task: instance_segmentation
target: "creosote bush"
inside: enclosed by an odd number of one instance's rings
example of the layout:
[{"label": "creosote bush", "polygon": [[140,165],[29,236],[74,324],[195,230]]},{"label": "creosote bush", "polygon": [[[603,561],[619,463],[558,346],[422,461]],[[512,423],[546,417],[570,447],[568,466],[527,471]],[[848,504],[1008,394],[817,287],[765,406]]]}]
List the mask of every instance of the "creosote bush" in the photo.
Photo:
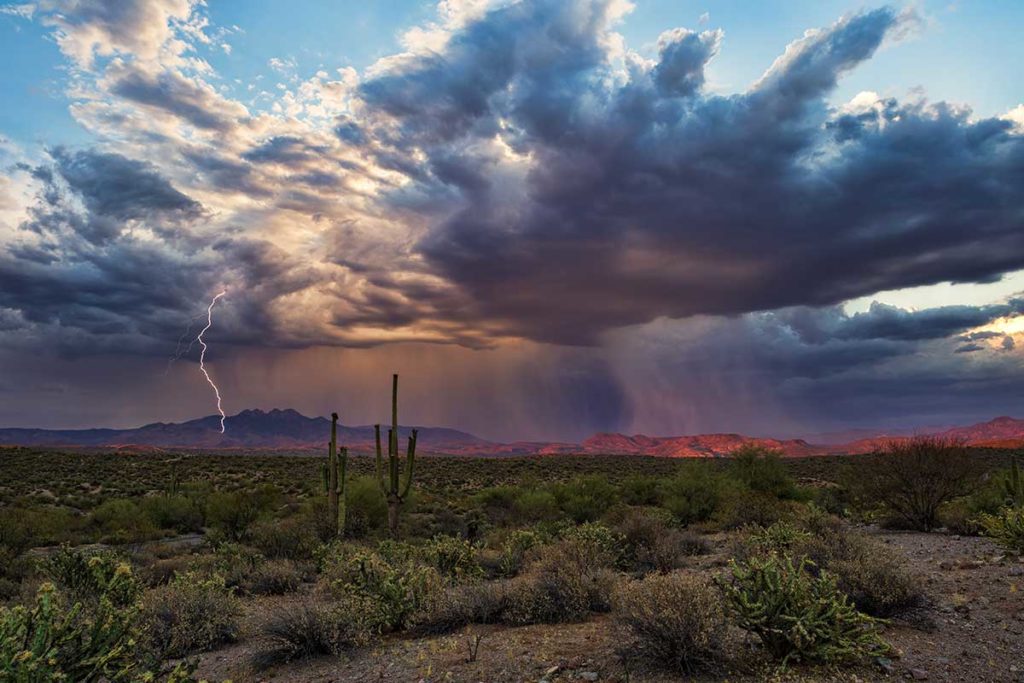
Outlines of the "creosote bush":
[{"label": "creosote bush", "polygon": [[941,437],[923,436],[901,441],[894,441],[886,447],[881,457],[873,458],[860,467],[855,466],[850,481],[850,488],[863,504],[881,507],[887,517],[885,521],[890,526],[930,531],[940,526],[940,512],[945,504],[969,492],[974,482],[976,472],[971,456],[962,442]]},{"label": "creosote bush", "polygon": [[795,563],[790,557],[773,553],[763,557],[754,557],[739,563],[732,561],[730,575],[719,582],[739,626],[757,636],[767,651],[784,666],[795,661],[831,664],[860,660],[888,652],[889,648],[879,633],[879,622],[874,618],[860,612],[838,588],[835,577],[826,571],[813,572],[805,558]]},{"label": "creosote bush", "polygon": [[683,673],[691,673],[716,661],[722,657],[721,645],[726,632],[727,620],[720,592],[708,579],[683,573],[673,573],[662,575],[651,575],[641,580],[624,583],[616,592],[613,602],[613,615],[617,623],[624,627],[632,637],[637,653],[667,667]]}]

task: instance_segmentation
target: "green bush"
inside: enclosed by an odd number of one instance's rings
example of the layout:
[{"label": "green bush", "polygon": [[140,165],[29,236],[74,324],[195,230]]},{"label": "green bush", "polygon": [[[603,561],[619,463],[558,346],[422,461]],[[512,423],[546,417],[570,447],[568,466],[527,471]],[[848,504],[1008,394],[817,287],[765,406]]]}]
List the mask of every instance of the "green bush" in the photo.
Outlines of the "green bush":
[{"label": "green bush", "polygon": [[234,642],[238,637],[240,608],[238,601],[226,586],[221,576],[203,576],[190,571],[176,576],[172,582],[148,592],[143,601],[143,619],[152,647],[163,657],[181,657],[208,650],[223,644]]},{"label": "green bush", "polygon": [[101,540],[111,543],[127,543],[154,539],[161,536],[161,531],[140,508],[136,501],[125,499],[112,499],[104,502],[94,509],[89,517],[89,524],[97,529]]},{"label": "green bush", "polygon": [[54,544],[67,539],[69,534],[74,533],[80,526],[75,516],[68,510],[62,508],[42,507],[25,508],[21,507],[0,507],[0,547],[8,547],[14,557],[33,547]]},{"label": "green bush", "polygon": [[347,535],[353,538],[362,538],[371,533],[383,531],[386,527],[387,521],[387,504],[380,490],[379,484],[373,477],[367,476],[354,477],[349,481],[347,493],[346,523]]},{"label": "green bush", "polygon": [[609,482],[606,477],[598,475],[578,477],[566,482],[552,485],[551,491],[564,515],[578,523],[597,521],[615,501],[617,497],[617,491]]},{"label": "green bush", "polygon": [[162,495],[143,498],[140,504],[141,511],[156,529],[174,530],[179,533],[185,533],[201,531],[204,523],[203,512],[194,499],[179,495]]},{"label": "green bush", "polygon": [[777,522],[792,518],[801,508],[799,503],[781,500],[767,493],[740,490],[730,492],[715,517],[716,524],[726,530],[733,530],[745,527],[768,527]]},{"label": "green bush", "polygon": [[508,577],[517,575],[524,565],[527,554],[530,550],[550,541],[550,536],[534,529],[516,529],[507,536],[501,547],[499,563],[499,568],[502,575]]},{"label": "green bush", "polygon": [[361,600],[367,604],[375,628],[380,631],[398,630],[404,628],[414,614],[424,607],[435,593],[441,589],[444,581],[435,569],[418,564],[410,555],[402,556],[407,551],[401,543],[391,546],[383,544],[384,552],[370,552],[355,550],[333,558],[326,575],[329,590],[342,599]]},{"label": "green bush", "polygon": [[673,514],[678,521],[684,525],[707,521],[712,518],[722,501],[725,487],[723,479],[712,470],[708,463],[687,463],[674,477],[663,482],[661,486],[661,505]]},{"label": "green bush", "polygon": [[298,516],[280,520],[267,520],[255,524],[250,531],[251,544],[267,557],[272,558],[298,560],[311,559],[317,544],[316,528],[308,516]]},{"label": "green bush", "polygon": [[728,626],[720,593],[709,580],[693,575],[675,573],[649,576],[642,580],[626,583],[616,592],[613,604],[613,615],[616,621],[632,635],[636,653],[662,665],[682,673],[691,673],[720,659],[722,654],[721,647]]},{"label": "green bush", "polygon": [[759,446],[748,444],[732,452],[727,474],[740,483],[748,490],[783,499],[792,499],[797,497],[797,488],[782,460],[780,452]]},{"label": "green bush", "polygon": [[665,510],[658,508],[634,508],[624,513],[616,525],[616,530],[622,537],[625,563],[629,568],[645,571],[653,570],[667,572],[682,566],[685,557],[706,552],[706,543],[698,536],[690,532],[684,532],[673,525],[674,517]]},{"label": "green bush", "polygon": [[238,541],[246,539],[253,524],[266,516],[280,504],[281,495],[279,490],[272,486],[263,485],[252,491],[213,492],[209,495],[206,502],[206,522],[217,535],[227,540]]},{"label": "green bush", "polygon": [[1008,507],[1002,509],[998,514],[990,515],[982,515],[981,522],[986,534],[1007,551],[1019,554],[1024,554],[1024,507]]},{"label": "green bush", "polygon": [[562,513],[559,501],[554,493],[544,490],[533,490],[527,489],[518,491],[513,503],[514,521],[518,524],[532,524],[545,521],[551,521],[559,519]]},{"label": "green bush", "polygon": [[814,575],[805,558],[795,564],[790,557],[773,553],[764,557],[753,557],[743,563],[731,562],[731,576],[719,582],[740,627],[756,635],[770,654],[785,666],[792,660],[830,664],[859,660],[888,652],[888,646],[879,634],[879,621],[858,611],[845,595],[837,588],[835,576],[823,570]]},{"label": "green bush", "polygon": [[658,477],[646,475],[630,475],[623,480],[620,485],[620,494],[624,503],[633,506],[657,506],[661,504],[663,491],[661,481]]},{"label": "green bush", "polygon": [[483,570],[477,558],[477,548],[466,540],[450,536],[436,536],[424,545],[420,554],[425,563],[437,570],[440,575],[451,582],[460,582],[465,580],[478,578],[483,575]]}]

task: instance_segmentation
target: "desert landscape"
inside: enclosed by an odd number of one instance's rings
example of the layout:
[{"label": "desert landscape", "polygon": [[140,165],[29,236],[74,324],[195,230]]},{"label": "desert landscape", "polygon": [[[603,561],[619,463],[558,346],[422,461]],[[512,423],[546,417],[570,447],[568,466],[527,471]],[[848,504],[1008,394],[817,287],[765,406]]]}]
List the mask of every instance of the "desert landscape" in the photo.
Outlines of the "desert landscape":
[{"label": "desert landscape", "polygon": [[386,0],[0,0],[0,683],[313,683],[1024,682],[1024,40],[1024,2],[1001,0]]}]

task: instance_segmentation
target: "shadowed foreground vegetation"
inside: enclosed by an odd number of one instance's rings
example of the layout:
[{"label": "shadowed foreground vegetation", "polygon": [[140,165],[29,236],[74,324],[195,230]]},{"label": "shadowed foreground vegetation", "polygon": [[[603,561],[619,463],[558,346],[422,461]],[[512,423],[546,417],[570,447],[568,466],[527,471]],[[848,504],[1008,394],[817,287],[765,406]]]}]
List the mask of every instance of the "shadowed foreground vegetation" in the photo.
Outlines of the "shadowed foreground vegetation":
[{"label": "shadowed foreground vegetation", "polygon": [[[759,449],[743,449],[727,459],[692,461],[634,457],[419,458],[399,515],[390,512],[372,458],[350,456],[340,482],[324,487],[324,458],[284,455],[62,453],[16,448],[0,450],[0,601],[0,680],[191,680],[197,655],[241,639],[258,643],[245,667],[286,672],[293,661],[322,657],[357,657],[384,639],[466,632],[466,658],[476,659],[481,637],[472,628],[574,623],[609,613],[608,627],[621,631],[623,671],[760,677],[765,671],[818,672],[853,666],[877,671],[899,656],[885,635],[893,620],[919,619],[931,604],[923,583],[901,558],[864,530],[881,527],[989,535],[1009,553],[1024,549],[1020,478],[1015,453],[962,448],[959,444],[920,439],[876,455],[786,460]],[[250,604],[269,605],[255,626],[241,619]],[[723,561],[709,568],[701,559],[713,546],[727,548]],[[343,516],[328,494],[342,489]]]}]

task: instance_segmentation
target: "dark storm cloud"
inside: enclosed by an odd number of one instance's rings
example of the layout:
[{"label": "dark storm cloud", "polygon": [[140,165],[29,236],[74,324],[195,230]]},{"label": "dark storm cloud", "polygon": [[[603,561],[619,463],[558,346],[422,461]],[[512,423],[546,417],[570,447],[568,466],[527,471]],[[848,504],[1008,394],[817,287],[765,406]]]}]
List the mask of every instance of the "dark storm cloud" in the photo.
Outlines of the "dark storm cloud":
[{"label": "dark storm cloud", "polygon": [[[883,339],[898,341],[919,341],[944,338],[988,324],[1000,318],[1024,314],[1024,299],[1014,298],[1007,303],[981,306],[947,306],[913,311],[873,301],[868,311],[848,316],[836,307],[820,309],[792,309],[778,313],[778,318],[783,319],[807,341],[817,343],[830,339],[857,340]],[[977,341],[1003,335],[993,332],[975,332],[963,337],[963,341]]]},{"label": "dark storm cloud", "polygon": [[[22,229],[35,239],[15,240],[0,253],[0,311],[16,311],[5,317],[8,332],[18,323],[26,335],[42,334],[44,344],[73,355],[115,349],[130,352],[163,352],[168,338],[176,338],[187,321],[226,277],[237,285],[232,317],[218,329],[223,338],[244,343],[274,337],[274,325],[267,301],[310,285],[313,281],[306,267],[265,241],[235,236],[213,240],[196,236],[190,226],[205,215],[201,205],[179,191],[150,165],[90,149],[73,152],[57,148],[51,152],[52,163],[29,169],[42,185]],[[139,239],[137,229],[152,230],[153,236]]]},{"label": "dark storm cloud", "polygon": [[72,152],[57,147],[50,153],[56,164],[56,169],[71,189],[82,198],[89,212],[122,220],[141,219],[155,212],[180,215],[185,218],[195,218],[201,213],[201,205],[177,190],[149,164],[129,159],[117,154],[106,154],[91,150]]},{"label": "dark storm cloud", "polygon": [[[592,343],[607,329],[663,317],[740,313],[799,305],[823,306],[879,291],[946,281],[987,282],[1024,265],[1024,140],[1006,120],[970,120],[969,112],[944,105],[882,101],[854,113],[831,111],[826,101],[841,76],[871,56],[884,41],[905,31],[911,19],[887,8],[849,16],[792,44],[758,83],[745,93],[722,97],[702,90],[705,65],[718,49],[719,33],[675,31],[664,34],[654,66],[628,59],[621,74],[614,71],[608,48],[610,2],[534,0],[492,11],[454,36],[442,52],[406,59],[360,87],[364,101],[396,124],[377,134],[383,149],[421,149],[427,154],[429,174],[416,177],[422,194],[450,204],[449,219],[431,229],[418,245],[423,257],[473,304],[467,312],[518,335],[559,343]],[[514,151],[531,159],[521,191],[509,191],[507,164],[478,149],[500,132]],[[948,310],[905,334],[934,334],[971,325]],[[405,188],[391,199],[401,207],[413,196]]]}]

